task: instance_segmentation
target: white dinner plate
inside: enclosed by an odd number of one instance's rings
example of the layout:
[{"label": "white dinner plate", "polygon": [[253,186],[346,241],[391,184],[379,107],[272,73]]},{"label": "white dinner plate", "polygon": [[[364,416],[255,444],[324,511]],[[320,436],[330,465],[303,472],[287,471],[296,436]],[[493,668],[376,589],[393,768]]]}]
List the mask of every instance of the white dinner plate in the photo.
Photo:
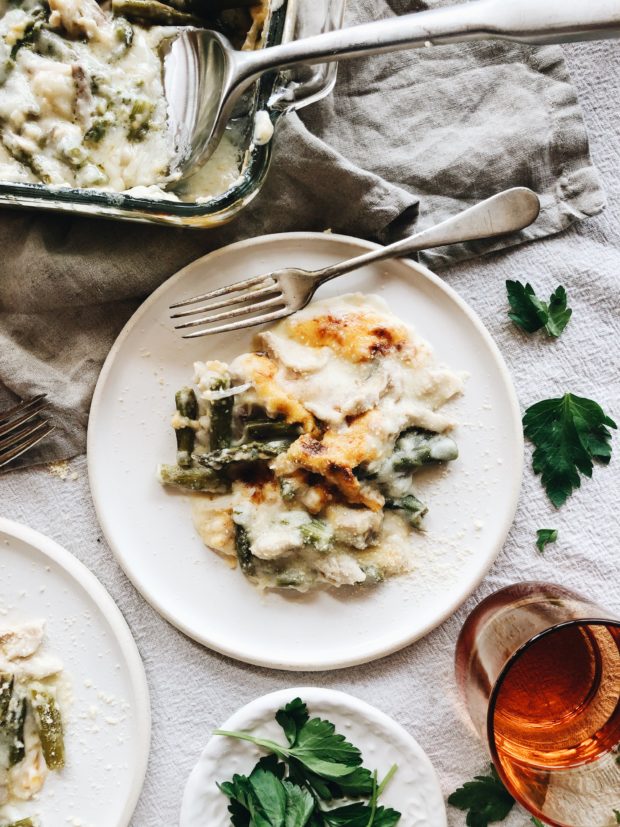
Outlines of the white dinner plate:
[{"label": "white dinner plate", "polygon": [[190,497],[161,487],[154,476],[158,462],[175,462],[175,439],[170,423],[176,390],[192,381],[194,360],[217,359],[227,361],[250,348],[256,329],[192,340],[182,339],[170,322],[168,306],[175,300],[286,265],[314,269],[376,247],[370,243],[334,235],[305,233],[273,235],[238,243],[199,259],[168,280],[137,310],[116,341],[100,374],[91,409],[88,442],[90,485],[101,526],[122,567],[145,598],[183,632],[215,650],[250,663],[291,670],[326,670],[360,663],[388,654],[414,641],[444,621],[478,585],[499,552],[514,517],[521,482],[523,441],[518,403],[508,371],[495,344],[475,314],[444,282],[423,267],[404,260],[372,265],[328,284],[316,295],[323,297],[356,291],[381,294],[393,311],[431,341],[440,360],[470,374],[463,397],[449,407],[461,424],[456,431],[461,457],[447,469],[419,475],[420,496],[430,507],[423,532],[415,536],[415,571],[373,589],[328,590],[306,595],[283,591],[262,593],[203,546],[192,524]]},{"label": "white dinner plate", "polygon": [[[61,772],[50,772],[41,793],[33,801],[20,803],[19,817],[36,816],[44,827],[66,827],[71,824],[86,827],[126,827],[129,823],[144,781],[150,744],[150,704],[144,669],[130,630],[115,603],[92,573],[71,554],[48,538],[23,525],[0,518],[0,625],[42,619],[46,621],[46,650],[62,659],[71,701],[63,711],[66,751],[66,766]],[[0,807],[0,822],[17,816],[17,810]]]},{"label": "white dinner plate", "polygon": [[[362,751],[365,766],[382,779],[394,763],[399,767],[379,803],[402,813],[401,827],[446,827],[447,821],[445,807],[438,777],[428,757],[413,737],[391,718],[374,707],[346,693],[314,687],[303,687],[277,691],[255,700],[237,711],[220,728],[230,731],[246,730],[281,743],[286,743],[282,730],[273,718],[277,710],[299,696],[306,704],[311,717],[320,717],[331,721],[339,732]],[[216,782],[229,781],[235,773],[247,775],[264,753],[249,743],[215,735],[208,743],[187,782],[181,810],[180,827],[198,827],[227,824],[228,799],[217,789]]]}]

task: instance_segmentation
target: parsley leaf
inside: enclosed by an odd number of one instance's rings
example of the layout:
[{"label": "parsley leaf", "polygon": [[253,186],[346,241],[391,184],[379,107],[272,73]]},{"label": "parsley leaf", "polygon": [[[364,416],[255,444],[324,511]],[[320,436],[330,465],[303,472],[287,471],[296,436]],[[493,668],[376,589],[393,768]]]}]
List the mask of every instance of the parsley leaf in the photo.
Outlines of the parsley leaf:
[{"label": "parsley leaf", "polygon": [[306,705],[300,698],[296,698],[276,713],[276,720],[284,731],[290,746],[294,746],[296,744],[299,732],[304,725],[308,722],[309,716]]},{"label": "parsley leaf", "polygon": [[337,781],[327,780],[308,770],[293,758],[289,762],[289,773],[291,778],[300,785],[309,787],[320,798],[325,801],[350,797],[355,797],[371,796],[373,789],[373,780],[371,771],[363,767],[357,767],[349,774]]},{"label": "parsley leaf", "polygon": [[474,780],[466,783],[449,796],[448,803],[464,811],[468,811],[466,821],[467,827],[486,827],[490,823],[505,819],[514,806],[515,800],[506,789],[500,779],[493,765],[490,776],[476,776]]},{"label": "parsley leaf", "polygon": [[296,745],[290,749],[289,754],[294,757],[308,769],[329,780],[337,781],[341,778],[350,775],[354,768],[362,763],[361,751],[346,741],[345,737],[335,732],[335,728],[332,723],[318,718],[308,720],[298,733]]},{"label": "parsley leaf", "polygon": [[506,284],[509,304],[513,312],[508,314],[510,319],[518,326],[528,333],[533,333],[544,327],[547,317],[547,312],[545,306],[536,296],[534,290],[528,282],[525,286],[518,281],[509,281]]},{"label": "parsley leaf", "polygon": [[617,823],[620,824],[620,811],[614,809],[614,813],[616,820]]},{"label": "parsley leaf", "polygon": [[322,811],[321,816],[326,827],[370,827],[393,827],[398,824],[401,814],[389,808],[377,807],[373,814],[372,808],[369,804],[357,803],[343,806],[330,811]]},{"label": "parsley leaf", "polygon": [[229,810],[233,827],[306,827],[316,804],[310,792],[281,779],[282,767],[270,757],[266,759],[261,759],[252,771],[249,777],[234,775],[232,781],[219,784],[219,789],[231,799]]},{"label": "parsley leaf", "polygon": [[307,720],[297,732],[295,746],[285,747],[273,741],[253,736],[246,732],[229,732],[218,729],[215,734],[223,735],[249,741],[270,751],[280,758],[295,759],[308,770],[329,781],[337,781],[350,775],[362,762],[361,751],[346,741],[345,737],[335,732],[333,723],[317,718]]},{"label": "parsley leaf", "polygon": [[558,531],[555,529],[539,529],[537,532],[536,546],[542,554],[548,544],[556,542],[558,535]]},{"label": "parsley leaf", "polygon": [[551,296],[547,304],[537,297],[533,288],[529,283],[525,285],[518,281],[507,281],[506,285],[509,303],[512,311],[508,314],[510,319],[519,327],[529,333],[533,333],[543,328],[549,336],[557,338],[567,326],[573,311],[567,307],[567,294],[564,286],[559,286]]},{"label": "parsley leaf", "polygon": [[550,298],[548,308],[548,318],[545,327],[547,333],[552,337],[557,338],[563,331],[566,327],[572,315],[572,309],[567,307],[567,294],[564,286],[559,286]]},{"label": "parsley leaf", "polygon": [[576,488],[580,487],[580,473],[588,477],[592,477],[593,459],[608,465],[612,452],[610,428],[617,428],[616,423],[608,417],[596,402],[569,393],[560,398],[544,400],[527,409],[523,418],[524,434],[534,443],[533,466],[534,472],[541,475],[542,483],[552,503],[557,507],[561,506]]},{"label": "parsley leaf", "polygon": [[[231,781],[219,784],[219,789],[230,798],[229,811],[233,827],[396,827],[402,816],[395,810],[378,805],[378,800],[396,771],[396,764],[391,768],[382,783],[378,784],[376,774],[363,767],[361,752],[338,733],[331,722],[317,718],[310,718],[305,704],[297,698],[276,713],[276,719],[287,737],[287,746],[243,732],[229,732],[218,730],[216,734],[224,735],[253,743],[269,751],[270,755],[260,760],[248,777],[235,775]],[[367,797],[368,803],[341,804],[341,799]],[[322,802],[336,800],[339,806],[332,810],[323,809]]]}]

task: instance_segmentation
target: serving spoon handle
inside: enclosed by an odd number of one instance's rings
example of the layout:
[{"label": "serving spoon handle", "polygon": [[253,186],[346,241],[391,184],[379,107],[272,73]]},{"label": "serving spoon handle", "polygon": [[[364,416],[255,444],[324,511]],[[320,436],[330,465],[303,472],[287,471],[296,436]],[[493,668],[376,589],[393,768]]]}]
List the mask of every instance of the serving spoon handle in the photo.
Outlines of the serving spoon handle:
[{"label": "serving spoon handle", "polygon": [[459,5],[418,12],[358,25],[252,52],[239,52],[235,63],[239,74],[237,80],[252,81],[267,71],[305,63],[321,63],[406,49],[466,41],[496,39],[536,44],[546,44],[595,39],[620,38],[620,2],[616,0],[473,0]]}]

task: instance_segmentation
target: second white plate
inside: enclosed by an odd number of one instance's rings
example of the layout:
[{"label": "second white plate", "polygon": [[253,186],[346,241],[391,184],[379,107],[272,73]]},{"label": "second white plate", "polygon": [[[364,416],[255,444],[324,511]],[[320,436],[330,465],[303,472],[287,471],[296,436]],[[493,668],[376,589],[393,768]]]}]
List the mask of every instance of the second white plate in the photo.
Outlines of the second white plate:
[{"label": "second white plate", "polygon": [[[402,812],[402,827],[447,827],[446,812],[438,777],[428,757],[413,737],[391,718],[374,707],[346,693],[315,687],[306,687],[278,691],[259,698],[240,709],[220,727],[228,731],[247,731],[285,744],[281,729],[274,719],[276,711],[298,696],[307,704],[310,717],[319,717],[331,721],[339,732],[362,751],[365,765],[383,778],[395,762],[399,767],[379,803]],[[215,735],[206,746],[187,782],[182,805],[180,827],[200,827],[226,824],[228,800],[217,788],[215,783],[230,780],[235,773],[247,775],[264,752],[249,743]]]},{"label": "second white plate", "polygon": [[23,525],[0,518],[0,625],[38,620],[46,620],[46,647],[61,659],[70,689],[70,701],[63,711],[67,764],[61,772],[50,772],[43,788],[34,801],[20,803],[18,809],[0,806],[0,821],[37,816],[44,827],[66,827],[72,825],[87,827],[127,827],[139,797],[146,771],[150,742],[150,705],[145,673],[138,650],[123,616],[112,599],[92,573],[70,553],[45,536]]},{"label": "second white plate", "polygon": [[514,516],[521,482],[523,443],[519,409],[512,383],[500,353],[475,313],[442,281],[422,266],[398,260],[371,266],[324,286],[318,298],[354,291],[381,294],[394,312],[430,341],[441,361],[470,374],[464,395],[451,409],[460,424],[456,432],[461,457],[444,472],[421,477],[421,496],[430,506],[425,532],[416,537],[416,570],[373,589],[323,591],[304,596],[288,592],[262,594],[203,545],[193,528],[189,498],[163,489],[155,479],[156,463],[174,461],[175,447],[170,421],[176,390],[191,381],[194,360],[229,359],[250,348],[255,330],[185,341],[172,328],[167,307],[176,300],[247,277],[289,265],[314,269],[374,248],[372,244],[334,235],[305,233],[270,236],[234,244],[194,262],[162,285],[136,312],[115,343],[102,370],[92,404],[88,438],[89,473],[94,502],[105,535],[124,570],[145,598],[165,617],[191,637],[220,652],[259,665],[291,670],[325,670],[353,665],[388,654],[416,640],[445,620],[477,586],[502,546]]}]

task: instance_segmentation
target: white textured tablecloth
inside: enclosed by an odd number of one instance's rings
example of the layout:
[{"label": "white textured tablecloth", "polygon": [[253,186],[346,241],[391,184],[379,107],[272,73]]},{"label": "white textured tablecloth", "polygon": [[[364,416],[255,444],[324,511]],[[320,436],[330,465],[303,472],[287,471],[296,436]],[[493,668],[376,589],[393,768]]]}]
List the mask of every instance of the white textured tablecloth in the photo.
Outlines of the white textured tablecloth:
[{"label": "white textured tablecloth", "polygon": [[[457,634],[468,611],[486,594],[511,582],[534,578],[554,581],[581,590],[620,615],[620,524],[618,505],[620,474],[620,442],[614,438],[616,455],[607,469],[602,468],[556,513],[530,469],[529,453],[519,510],[505,547],[480,589],[450,620],[418,644],[374,664],[332,673],[305,675],[264,670],[238,663],[207,651],[172,628],[147,605],[129,583],[111,555],[97,523],[89,492],[85,458],[74,459],[64,481],[43,468],[15,472],[0,479],[0,514],[40,530],[70,550],[96,574],[120,606],[134,634],[146,666],[153,708],[153,740],[148,776],[131,827],[172,827],[177,824],[181,795],[188,774],[213,728],[240,705],[265,692],[294,685],[313,684],[344,690],[373,703],[405,725],[427,751],[439,773],[445,794],[486,767],[489,761],[458,706],[453,675],[453,654]],[[596,399],[613,418],[620,421],[620,45],[610,43],[570,47],[567,51],[590,133],[594,162],[599,166],[610,202],[605,214],[576,226],[563,235],[506,253],[452,268],[443,275],[477,311],[497,341],[512,372],[523,408],[542,398],[570,391]],[[507,319],[504,281],[508,278],[529,279],[545,297],[559,282],[566,286],[575,315],[557,343],[519,333]],[[559,539],[542,557],[533,546],[536,528],[558,527]],[[523,827],[531,823],[524,812],[515,810],[505,825]],[[464,815],[449,807],[450,827],[465,824]]]}]

